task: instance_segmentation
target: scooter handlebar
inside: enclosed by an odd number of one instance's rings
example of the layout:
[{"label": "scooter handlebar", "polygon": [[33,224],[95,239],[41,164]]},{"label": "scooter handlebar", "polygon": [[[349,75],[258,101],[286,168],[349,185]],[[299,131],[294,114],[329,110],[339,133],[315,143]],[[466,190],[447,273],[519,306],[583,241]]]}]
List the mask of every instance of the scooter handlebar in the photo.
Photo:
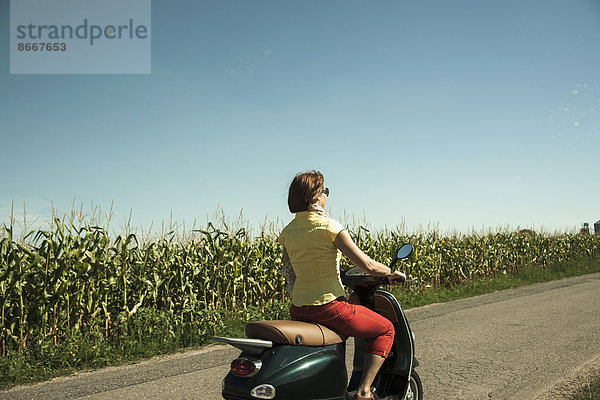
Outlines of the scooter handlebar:
[{"label": "scooter handlebar", "polygon": [[[408,283],[415,284],[420,282],[417,280],[406,279],[405,277],[400,277],[392,280],[395,283]],[[386,281],[385,283],[389,283],[389,281],[387,277],[384,278]]]}]

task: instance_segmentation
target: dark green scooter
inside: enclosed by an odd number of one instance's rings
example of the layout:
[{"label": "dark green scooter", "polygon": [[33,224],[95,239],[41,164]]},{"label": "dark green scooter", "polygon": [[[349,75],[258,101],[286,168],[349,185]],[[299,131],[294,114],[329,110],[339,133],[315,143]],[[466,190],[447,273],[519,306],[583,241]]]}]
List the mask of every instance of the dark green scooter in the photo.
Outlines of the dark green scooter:
[{"label": "dark green scooter", "polygon": [[[345,337],[319,324],[294,321],[260,321],[247,324],[246,329],[247,338],[233,338],[213,337],[215,341],[227,343],[243,351],[231,364],[231,369],[223,381],[222,397],[228,400],[265,399],[298,400],[347,400],[358,387],[363,367],[363,360],[367,344],[366,339],[355,338],[353,369],[349,382],[345,364]],[[389,292],[378,288],[388,283],[387,278],[374,277],[365,273],[356,266],[342,272],[342,282],[354,291],[348,301],[370,308],[389,319],[393,324],[396,332],[393,347],[373,383],[374,391],[381,399],[398,400],[422,400],[422,385],[415,368],[418,364],[414,354],[414,336],[404,313],[396,298]],[[400,248],[390,266],[391,269],[398,260],[409,257],[413,249],[412,245],[406,244]]]}]

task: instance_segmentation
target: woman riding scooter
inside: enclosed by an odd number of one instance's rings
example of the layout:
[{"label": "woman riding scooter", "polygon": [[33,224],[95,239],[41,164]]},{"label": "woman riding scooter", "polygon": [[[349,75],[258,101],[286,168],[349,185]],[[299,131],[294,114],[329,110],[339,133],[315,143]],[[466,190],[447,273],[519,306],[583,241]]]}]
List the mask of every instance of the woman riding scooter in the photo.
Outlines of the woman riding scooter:
[{"label": "woman riding scooter", "polygon": [[331,218],[324,209],[329,195],[329,189],[324,187],[324,176],[319,172],[314,170],[296,175],[290,186],[288,196],[288,204],[290,212],[295,213],[295,218],[284,228],[278,239],[284,249],[283,259],[284,263],[283,273],[288,277],[288,285],[293,286],[290,314],[293,320],[319,323],[346,336],[369,338],[369,346],[365,355],[363,374],[355,398],[357,400],[378,399],[370,390],[374,379],[392,347],[394,336],[394,329],[392,323],[384,317],[365,307],[347,302],[340,277],[339,262],[342,254],[362,270],[373,276],[388,277],[390,284],[395,284],[396,280],[406,278],[406,274],[396,271],[392,273],[390,268],[373,260],[358,248],[342,225]]}]

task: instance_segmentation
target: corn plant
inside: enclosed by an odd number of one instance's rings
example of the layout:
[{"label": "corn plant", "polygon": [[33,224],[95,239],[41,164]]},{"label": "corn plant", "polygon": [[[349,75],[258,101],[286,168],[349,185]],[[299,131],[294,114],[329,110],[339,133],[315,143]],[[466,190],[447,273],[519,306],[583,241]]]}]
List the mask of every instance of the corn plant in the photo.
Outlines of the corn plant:
[{"label": "corn plant", "polygon": [[[11,350],[22,351],[28,346],[39,343],[58,345],[74,330],[97,330],[98,335],[108,338],[116,338],[134,314],[147,310],[168,313],[174,324],[164,324],[164,335],[180,332],[203,318],[213,318],[207,312],[218,310],[242,312],[248,307],[285,300],[283,278],[279,273],[282,250],[276,239],[276,234],[263,228],[258,236],[253,236],[248,228],[233,230],[221,229],[210,223],[202,229],[193,230],[183,241],[173,231],[156,240],[142,240],[132,232],[111,238],[106,228],[57,220],[46,230],[32,230],[21,240],[14,240],[12,228],[4,226],[0,241],[0,350],[3,355]],[[564,234],[553,235],[531,232],[505,232],[442,235],[436,230],[407,233],[402,229],[373,231],[363,226],[348,229],[352,237],[369,256],[381,262],[389,262],[400,244],[411,242],[415,248],[414,256],[402,263],[402,270],[429,286],[451,286],[475,278],[518,272],[524,265],[535,265],[545,268],[554,263],[582,256],[600,257],[600,236]],[[343,261],[343,268],[349,267],[348,261]]]}]

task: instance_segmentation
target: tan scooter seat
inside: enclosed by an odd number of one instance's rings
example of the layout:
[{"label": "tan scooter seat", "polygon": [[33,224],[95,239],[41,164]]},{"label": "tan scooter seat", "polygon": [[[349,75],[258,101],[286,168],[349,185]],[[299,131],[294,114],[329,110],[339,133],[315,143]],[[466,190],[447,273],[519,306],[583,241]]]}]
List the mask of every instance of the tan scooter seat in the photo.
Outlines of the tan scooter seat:
[{"label": "tan scooter seat", "polygon": [[245,330],[248,338],[272,341],[273,343],[294,345],[313,346],[321,346],[340,343],[346,340],[346,337],[320,324],[286,320],[272,320],[270,321],[260,321],[248,323]]}]

